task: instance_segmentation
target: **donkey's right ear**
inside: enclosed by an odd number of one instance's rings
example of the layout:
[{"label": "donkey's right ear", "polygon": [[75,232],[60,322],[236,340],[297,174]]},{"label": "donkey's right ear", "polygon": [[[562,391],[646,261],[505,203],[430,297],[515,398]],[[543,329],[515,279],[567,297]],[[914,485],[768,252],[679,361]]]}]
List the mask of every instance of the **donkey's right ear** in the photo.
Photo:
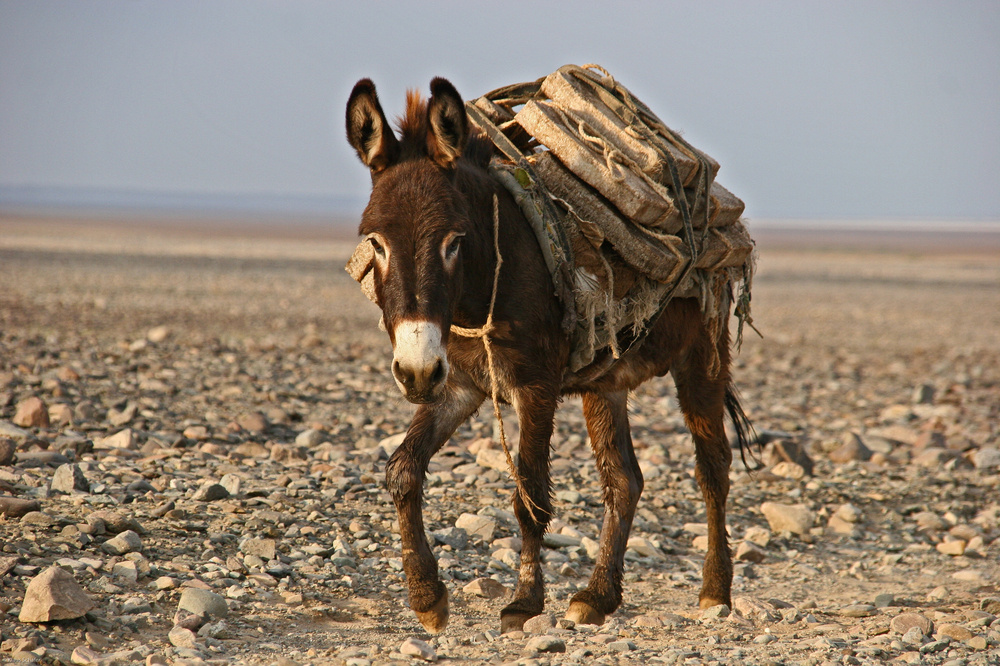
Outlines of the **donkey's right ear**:
[{"label": "donkey's right ear", "polygon": [[394,163],[399,155],[399,143],[389,124],[378,100],[374,83],[368,78],[357,81],[348,101],[346,113],[346,121],[347,137],[350,144],[357,152],[362,162],[370,168],[373,174],[377,174]]}]

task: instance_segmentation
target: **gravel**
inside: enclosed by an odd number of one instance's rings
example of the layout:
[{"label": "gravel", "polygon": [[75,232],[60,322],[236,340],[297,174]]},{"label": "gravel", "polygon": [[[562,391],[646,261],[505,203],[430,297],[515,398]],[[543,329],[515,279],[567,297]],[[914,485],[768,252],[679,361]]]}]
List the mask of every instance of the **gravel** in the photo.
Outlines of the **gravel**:
[{"label": "gravel", "polygon": [[[450,628],[437,637],[425,635],[408,607],[395,511],[384,487],[384,466],[413,413],[390,379],[390,348],[375,311],[341,268],[352,246],[327,239],[198,237],[152,230],[156,244],[74,230],[51,237],[15,224],[0,243],[0,385],[0,661],[100,662],[368,665],[437,660],[551,664],[583,659],[605,664],[686,663],[1000,663],[1000,507],[998,466],[1000,385],[1000,269],[995,257],[761,249],[761,268],[754,290],[755,323],[767,338],[748,337],[733,370],[764,447],[756,472],[734,462],[728,526],[737,559],[733,606],[698,611],[706,516],[693,471],[693,448],[669,381],[650,381],[631,396],[633,438],[646,481],[626,555],[624,605],[601,627],[576,626],[561,619],[572,593],[585,586],[597,552],[601,514],[599,475],[589,454],[579,400],[568,397],[557,417],[552,462],[556,515],[542,549],[548,612],[520,632],[500,636],[498,612],[516,587],[519,533],[509,505],[512,487],[489,408],[465,423],[429,465],[424,516],[452,599]],[[55,565],[96,604],[76,618],[44,623],[18,620],[30,581]],[[774,507],[792,522],[774,523]]]}]

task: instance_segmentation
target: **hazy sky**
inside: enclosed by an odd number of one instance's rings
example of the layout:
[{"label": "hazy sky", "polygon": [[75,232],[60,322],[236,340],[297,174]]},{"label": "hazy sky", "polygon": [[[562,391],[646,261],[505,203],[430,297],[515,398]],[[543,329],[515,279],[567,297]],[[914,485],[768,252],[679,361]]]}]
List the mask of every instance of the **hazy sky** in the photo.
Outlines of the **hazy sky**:
[{"label": "hazy sky", "polygon": [[122,1],[65,2],[0,0],[0,193],[24,186],[244,195],[287,195],[364,200],[369,177],[344,140],[343,108],[353,83],[362,76],[374,78],[387,113],[399,114],[407,86],[426,90],[432,76],[447,76],[468,99],[505,84],[537,78],[568,62],[603,64],[668,123],[721,163],[720,181],[746,201],[751,218],[947,218],[1000,219],[1000,1],[876,2],[745,1],[639,2],[464,2]]}]

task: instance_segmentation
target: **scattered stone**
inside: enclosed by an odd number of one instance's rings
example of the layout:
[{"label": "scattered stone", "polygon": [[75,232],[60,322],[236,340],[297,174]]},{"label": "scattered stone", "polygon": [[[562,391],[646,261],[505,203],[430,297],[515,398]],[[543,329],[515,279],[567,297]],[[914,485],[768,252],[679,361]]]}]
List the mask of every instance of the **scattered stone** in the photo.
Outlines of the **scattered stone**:
[{"label": "scattered stone", "polygon": [[255,555],[265,561],[274,559],[277,551],[275,539],[257,538],[245,539],[239,549],[246,555]]},{"label": "scattered stone", "polygon": [[760,508],[773,532],[789,532],[795,534],[807,534],[812,527],[816,516],[809,508],[802,504],[789,505],[772,502],[764,502]]},{"label": "scattered stone", "polygon": [[852,461],[866,461],[870,459],[872,455],[872,451],[867,447],[861,438],[857,433],[850,432],[845,435],[842,445],[830,453],[829,457],[832,462],[839,463],[846,463]]},{"label": "scattered stone", "polygon": [[266,431],[269,426],[269,424],[265,416],[259,412],[252,412],[238,417],[236,421],[237,425],[242,429],[248,432],[255,433],[262,433]]},{"label": "scattered stone", "polygon": [[90,493],[90,484],[80,466],[76,464],[64,464],[57,468],[52,478],[50,485],[50,490],[69,494],[75,492],[79,492]]},{"label": "scattered stone", "polygon": [[408,638],[402,644],[399,649],[400,653],[425,661],[433,662],[437,661],[438,657],[434,649],[427,643],[421,640],[414,638]]},{"label": "scattered stone", "polygon": [[87,523],[93,527],[98,528],[96,533],[104,533],[105,531],[112,534],[116,534],[130,530],[135,532],[140,535],[146,533],[143,527],[134,516],[124,511],[105,510],[101,510],[92,513],[87,516]]},{"label": "scattered stone", "polygon": [[781,439],[771,442],[768,446],[766,454],[767,464],[772,467],[772,472],[779,474],[773,468],[783,462],[793,463],[801,468],[805,475],[813,476],[814,462],[807,451],[804,444],[787,438],[792,436],[785,433],[778,433],[786,438]]},{"label": "scattered stone", "polygon": [[750,541],[743,541],[737,548],[735,555],[736,560],[756,563],[760,563],[766,559],[766,553],[761,547]]},{"label": "scattered stone", "polygon": [[178,605],[179,609],[185,610],[200,616],[210,616],[214,618],[224,618],[228,616],[229,608],[225,598],[213,592],[196,588],[186,588],[182,594]]},{"label": "scattered stone", "polygon": [[132,429],[126,428],[108,437],[94,439],[94,449],[118,449],[133,450],[138,448],[138,441]]},{"label": "scattered stone", "polygon": [[900,634],[904,634],[912,628],[916,628],[925,636],[931,635],[933,628],[933,622],[926,617],[918,613],[906,612],[892,618],[890,622],[890,628],[893,633]]},{"label": "scattered stone", "polygon": [[27,428],[45,428],[49,426],[49,419],[47,407],[43,401],[36,396],[31,396],[19,402],[16,408],[16,413],[12,420],[15,425]]},{"label": "scattered stone", "polygon": [[975,451],[972,456],[972,461],[978,471],[987,471],[1000,468],[1000,449],[993,447],[983,447]]},{"label": "scattered stone", "polygon": [[975,635],[968,629],[960,625],[945,623],[947,624],[942,624],[937,627],[937,634],[945,636],[957,641],[967,641]]},{"label": "scattered stone", "polygon": [[230,495],[227,489],[223,485],[211,480],[204,482],[194,494],[191,498],[197,501],[210,502],[228,498]]},{"label": "scattered stone", "polygon": [[30,500],[0,495],[0,515],[4,515],[13,518],[19,518],[33,511],[38,511],[41,507],[40,501],[35,500]]},{"label": "scattered stone", "polygon": [[179,648],[195,649],[197,646],[197,635],[189,629],[179,626],[175,626],[168,632],[168,639],[171,644]]},{"label": "scattered stone", "polygon": [[556,627],[556,619],[554,615],[546,613],[542,613],[528,619],[523,626],[523,632],[531,634],[544,634]]},{"label": "scattered stone", "polygon": [[22,622],[46,622],[79,618],[95,607],[95,603],[70,573],[57,566],[51,566],[29,582],[18,618]]},{"label": "scattered stone", "polygon": [[1000,597],[984,597],[980,603],[980,610],[996,615],[1000,615]]},{"label": "scattered stone", "polygon": [[146,339],[150,342],[155,344],[164,342],[171,334],[171,330],[166,325],[160,325],[147,330]]},{"label": "scattered stone", "polygon": [[76,646],[70,656],[70,660],[72,664],[77,664],[85,666],[93,664],[100,664],[103,657],[101,653],[88,646]]},{"label": "scattered stone", "polygon": [[509,589],[497,580],[490,578],[478,578],[464,586],[463,591],[466,593],[489,599],[494,599],[506,597],[509,593]]},{"label": "scattered stone", "polygon": [[733,598],[733,610],[745,618],[763,622],[775,622],[780,619],[780,615],[775,607],[770,603],[762,600],[747,596],[738,596]]},{"label": "scattered stone", "polygon": [[549,635],[543,635],[530,639],[526,646],[527,650],[531,652],[544,653],[561,653],[566,651],[566,644],[562,639]]},{"label": "scattered stone", "polygon": [[607,648],[612,651],[619,652],[629,652],[637,649],[637,646],[632,641],[626,640],[620,640],[618,641],[613,641],[607,644]]},{"label": "scattered stone", "polygon": [[296,435],[295,442],[296,445],[312,448],[317,446],[323,442],[326,436],[326,435],[323,431],[316,429],[308,429]]},{"label": "scattered stone", "polygon": [[142,547],[142,543],[141,539],[137,533],[131,530],[127,530],[113,537],[101,545],[101,550],[112,555],[123,555],[128,553],[141,551]]},{"label": "scattered stone", "polygon": [[883,593],[876,596],[874,600],[874,606],[877,608],[885,608],[894,606],[896,602],[895,595],[888,593]]},{"label": "scattered stone", "polygon": [[724,618],[729,616],[731,611],[730,607],[724,604],[720,604],[704,609],[700,615],[704,619],[709,619]]},{"label": "scattered stone", "polygon": [[965,540],[955,539],[956,540],[942,541],[936,545],[936,550],[940,553],[951,556],[962,556],[965,552],[967,543]]},{"label": "scattered stone", "polygon": [[852,604],[841,609],[841,615],[854,618],[868,617],[877,614],[876,606],[868,604]]},{"label": "scattered stone", "polygon": [[456,521],[455,527],[465,530],[470,535],[477,535],[484,541],[488,542],[492,541],[497,527],[497,522],[495,518],[488,516],[484,516],[468,513],[462,513]]},{"label": "scattered stone", "polygon": [[13,464],[17,448],[15,442],[11,439],[4,437],[0,437],[0,466],[5,466]]},{"label": "scattered stone", "polygon": [[791,462],[783,461],[778,463],[771,468],[771,473],[779,477],[795,480],[803,479],[806,475],[806,471],[801,465]]}]

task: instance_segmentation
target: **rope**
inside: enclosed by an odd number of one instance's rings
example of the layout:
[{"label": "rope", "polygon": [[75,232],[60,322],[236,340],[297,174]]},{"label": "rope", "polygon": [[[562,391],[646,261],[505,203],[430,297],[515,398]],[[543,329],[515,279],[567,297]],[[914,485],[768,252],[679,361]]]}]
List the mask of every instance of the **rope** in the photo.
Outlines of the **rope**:
[{"label": "rope", "polygon": [[517,494],[535,522],[539,522],[535,509],[542,510],[530,497],[524,487],[523,481],[514,464],[507,442],[500,406],[498,390],[499,379],[495,365],[490,335],[495,329],[493,317],[500,272],[503,261],[499,244],[499,215],[497,194],[493,195],[493,238],[496,257],[496,264],[487,319],[483,326],[478,328],[465,328],[453,324],[450,331],[463,337],[482,338],[486,354],[491,396],[495,416],[499,425],[501,445],[506,457],[509,471],[514,481]]}]

